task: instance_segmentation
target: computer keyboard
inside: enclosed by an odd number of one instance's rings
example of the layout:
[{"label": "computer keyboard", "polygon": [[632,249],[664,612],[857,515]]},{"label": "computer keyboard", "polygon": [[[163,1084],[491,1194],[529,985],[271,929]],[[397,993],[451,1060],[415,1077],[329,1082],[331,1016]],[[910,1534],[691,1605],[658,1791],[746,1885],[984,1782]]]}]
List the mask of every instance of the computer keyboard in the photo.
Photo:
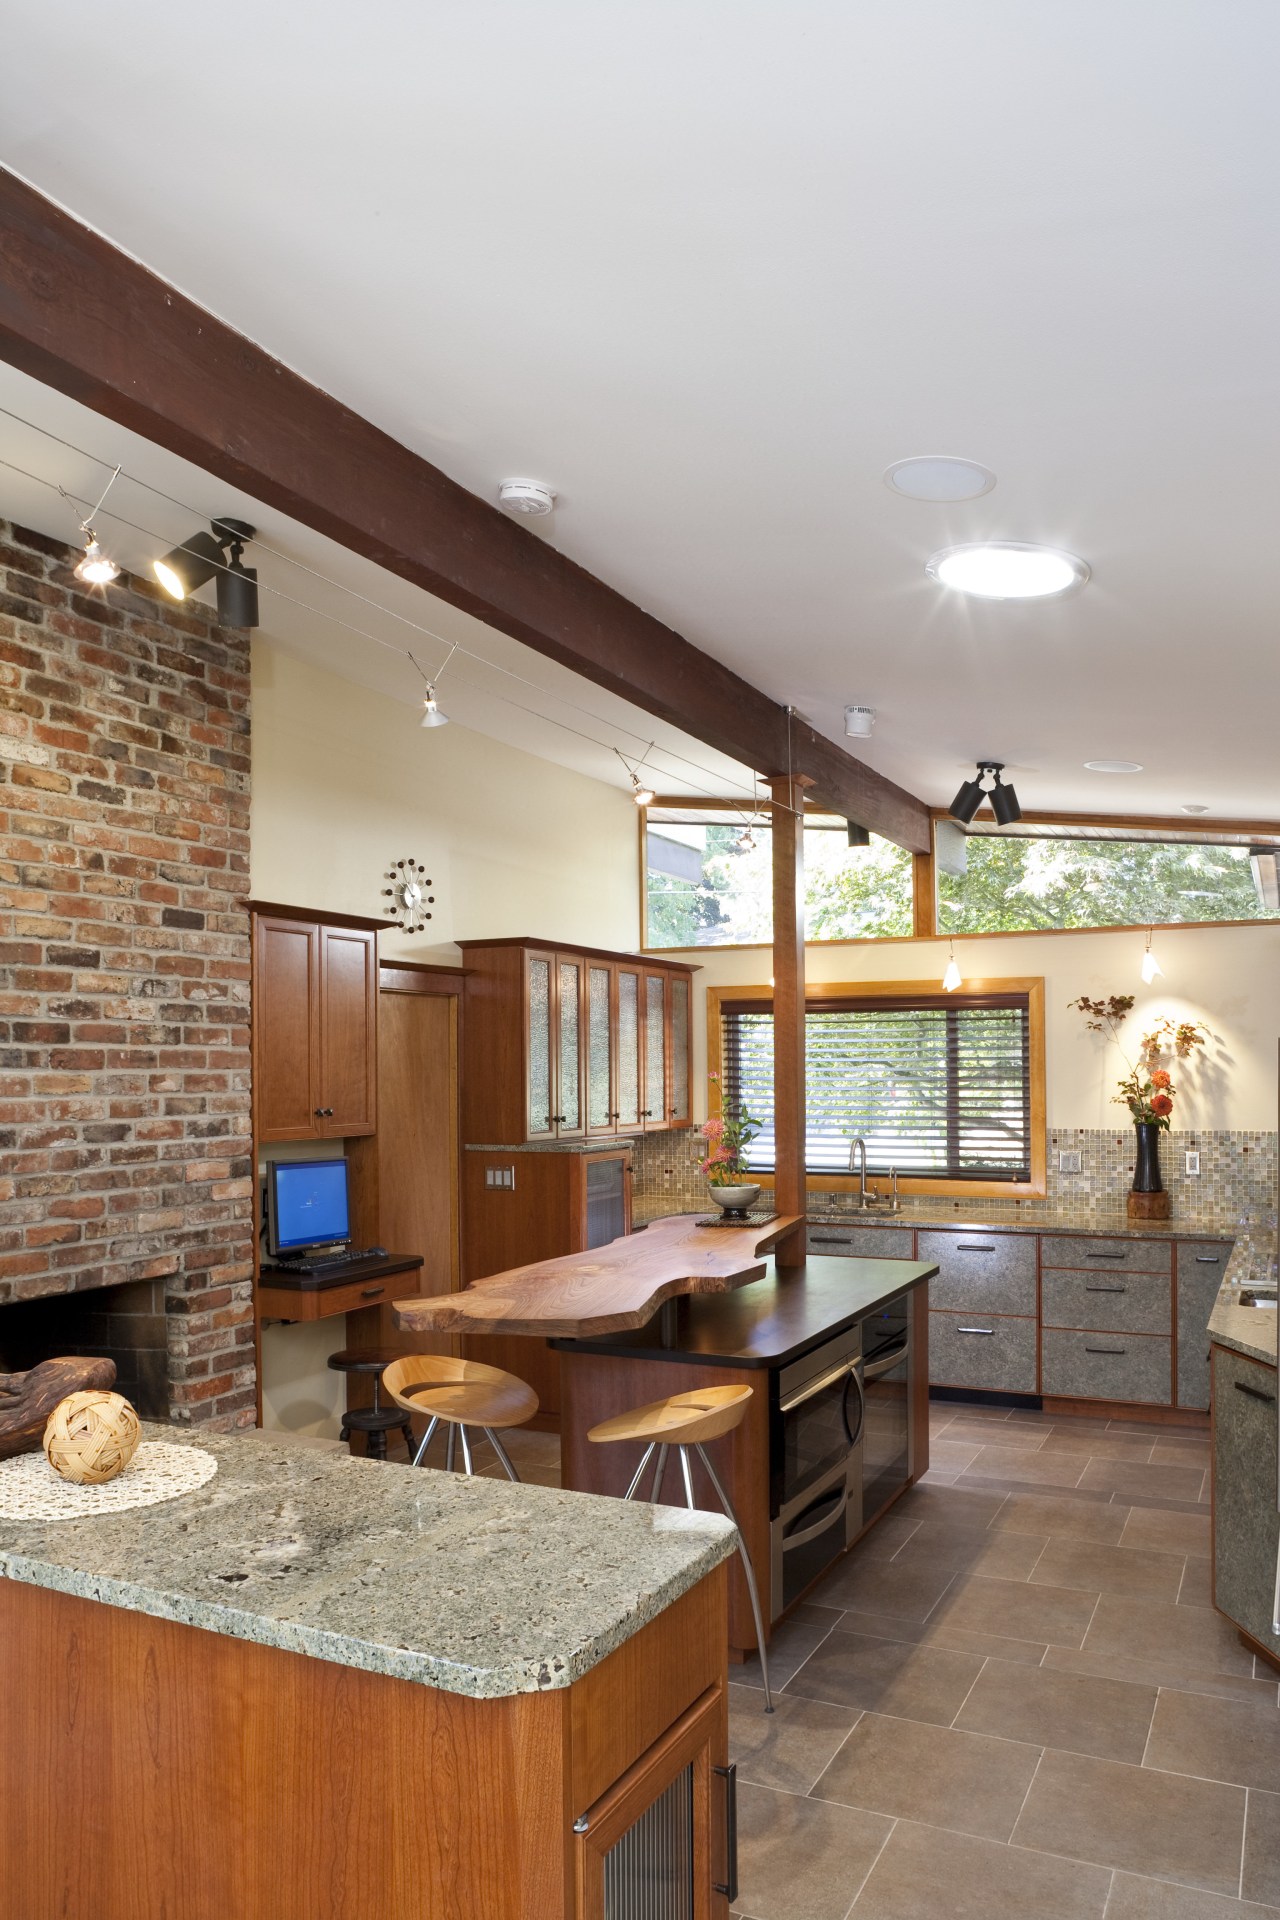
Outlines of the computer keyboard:
[{"label": "computer keyboard", "polygon": [[374,1258],[385,1257],[385,1248],[376,1247],[360,1250],[353,1249],[342,1255],[305,1259],[279,1258],[272,1262],[273,1269],[308,1276],[321,1276],[339,1272],[355,1264]]}]

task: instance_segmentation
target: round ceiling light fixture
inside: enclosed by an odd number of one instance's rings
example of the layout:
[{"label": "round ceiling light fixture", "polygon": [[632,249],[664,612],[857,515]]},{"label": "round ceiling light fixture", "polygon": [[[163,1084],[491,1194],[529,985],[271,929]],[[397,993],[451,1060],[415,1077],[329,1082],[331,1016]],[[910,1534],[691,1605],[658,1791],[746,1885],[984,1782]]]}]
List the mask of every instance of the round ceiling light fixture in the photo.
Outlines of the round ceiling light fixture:
[{"label": "round ceiling light fixture", "polygon": [[959,502],[979,497],[989,492],[996,484],[996,475],[977,462],[954,456],[928,455],[911,457],[894,463],[883,472],[884,483],[893,491],[906,498],[933,503]]},{"label": "round ceiling light fixture", "polygon": [[1027,543],[1005,542],[982,542],[949,547],[934,554],[926,564],[926,574],[941,585],[972,596],[994,600],[1042,599],[1061,596],[1082,586],[1090,578],[1090,568],[1081,558],[1058,549]]},{"label": "round ceiling light fixture", "polygon": [[498,504],[507,512],[525,517],[545,517],[553,512],[556,500],[556,491],[542,483],[527,479],[512,479],[501,483],[498,490]]},{"label": "round ceiling light fixture", "polygon": [[1142,764],[1124,760],[1093,760],[1083,763],[1086,770],[1106,774],[1128,774],[1139,773],[1144,770]]},{"label": "round ceiling light fixture", "polygon": [[1206,804],[1196,803],[1183,803],[1180,808],[1183,813],[1189,815],[1201,815],[1207,813],[1210,809]]}]

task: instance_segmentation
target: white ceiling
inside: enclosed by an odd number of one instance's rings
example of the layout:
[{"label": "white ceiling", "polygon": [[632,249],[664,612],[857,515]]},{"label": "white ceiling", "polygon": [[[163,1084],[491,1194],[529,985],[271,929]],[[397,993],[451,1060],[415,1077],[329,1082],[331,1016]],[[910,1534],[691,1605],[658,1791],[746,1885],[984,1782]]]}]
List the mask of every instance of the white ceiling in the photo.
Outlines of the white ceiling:
[{"label": "white ceiling", "polygon": [[[632,9],[571,0],[265,8],[228,0],[213,14],[156,0],[68,1],[10,19],[0,89],[2,160],[275,353],[489,499],[501,477],[530,474],[559,489],[554,543],[838,739],[846,701],[880,709],[866,760],[937,803],[979,754],[1008,761],[1025,806],[1155,813],[1202,801],[1217,815],[1275,815],[1277,406],[1280,10],[1272,0],[1078,0],[1070,9],[1011,0],[656,0]],[[1081,594],[1039,607],[963,602],[924,579],[934,548],[982,536],[1060,543],[1088,559],[1094,578]],[[925,451],[968,455],[997,472],[995,491],[960,507],[897,499],[879,477],[890,461]],[[1080,763],[1099,757],[1144,761],[1141,776],[1091,776]]]}]

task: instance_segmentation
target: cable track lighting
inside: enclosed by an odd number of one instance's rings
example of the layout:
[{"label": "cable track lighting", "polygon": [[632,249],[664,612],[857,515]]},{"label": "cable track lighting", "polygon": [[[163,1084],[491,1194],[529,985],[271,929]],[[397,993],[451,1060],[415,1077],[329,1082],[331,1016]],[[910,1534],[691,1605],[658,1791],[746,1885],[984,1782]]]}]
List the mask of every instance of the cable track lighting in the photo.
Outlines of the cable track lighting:
[{"label": "cable track lighting", "polygon": [[949,943],[949,959],[941,983],[944,990],[950,992],[957,990],[962,984],[962,975],[954,953],[954,941]]},{"label": "cable track lighting", "polygon": [[85,535],[85,552],[74,569],[75,577],[90,586],[106,586],[118,578],[121,570],[103,550],[92,527],[86,525],[83,530]]},{"label": "cable track lighting", "polygon": [[654,790],[640,780],[640,771],[646,759],[656,743],[651,741],[644,754],[638,762],[633,763],[615,746],[613,750],[627,771],[631,782],[632,790],[632,799],[637,807],[645,808],[653,804],[656,796]]},{"label": "cable track lighting", "polygon": [[1163,971],[1152,949],[1152,930],[1148,928],[1141,968],[1141,976],[1144,984],[1151,985],[1157,977],[1163,978]]},{"label": "cable track lighting", "polygon": [[[949,815],[963,824],[971,823],[984,800],[989,800],[998,825],[1007,826],[1021,819],[1021,808],[1012,785],[1003,784],[1000,776],[1006,763],[982,759],[977,764],[977,776],[962,784],[948,810]],[[982,781],[988,774],[993,777],[990,790],[983,788]]]},{"label": "cable track lighting", "polygon": [[439,707],[436,692],[437,682],[447,668],[457,649],[458,643],[453,643],[444,662],[433,680],[428,680],[420,725],[424,729],[436,728],[449,724],[449,718]]},{"label": "cable track lighting", "polygon": [[259,623],[257,572],[242,565],[243,546],[254,537],[255,529],[243,521],[224,516],[211,522],[211,532],[201,530],[152,564],[158,583],[176,600],[182,600],[216,578],[218,620],[224,626],[255,629]]}]

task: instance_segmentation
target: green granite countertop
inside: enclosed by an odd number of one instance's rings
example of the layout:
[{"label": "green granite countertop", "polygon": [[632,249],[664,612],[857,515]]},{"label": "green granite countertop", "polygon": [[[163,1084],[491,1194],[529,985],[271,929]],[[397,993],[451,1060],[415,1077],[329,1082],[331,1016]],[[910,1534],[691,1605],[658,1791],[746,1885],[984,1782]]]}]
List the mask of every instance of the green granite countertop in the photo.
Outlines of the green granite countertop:
[{"label": "green granite countertop", "polygon": [[198,1446],[217,1456],[219,1472],[197,1493],[131,1512],[69,1521],[0,1521],[0,1576],[447,1691],[483,1698],[568,1687],[733,1553],[737,1534],[728,1519],[714,1515],[319,1452],[260,1434],[224,1436],[146,1425],[143,1437]]},{"label": "green granite countertop", "polygon": [[[809,1208],[806,1217],[810,1224],[837,1227],[877,1227],[1096,1234],[1108,1237],[1233,1239],[1243,1230],[1239,1211],[1206,1210],[1165,1220],[1131,1220],[1123,1206],[1101,1210],[1071,1208],[1040,1202],[924,1202],[906,1200],[897,1214],[877,1210],[859,1211],[851,1207]],[[633,1206],[633,1225],[638,1227],[683,1211],[702,1218],[715,1211],[710,1203],[704,1208],[683,1208],[654,1201]],[[765,1206],[770,1196],[763,1194],[759,1206]]]},{"label": "green granite countertop", "polygon": [[1273,1309],[1259,1309],[1240,1304],[1241,1290],[1257,1288],[1274,1288],[1277,1283],[1276,1249],[1277,1237],[1274,1230],[1253,1226],[1240,1230],[1208,1325],[1212,1341],[1270,1365],[1278,1364],[1278,1312]]}]

